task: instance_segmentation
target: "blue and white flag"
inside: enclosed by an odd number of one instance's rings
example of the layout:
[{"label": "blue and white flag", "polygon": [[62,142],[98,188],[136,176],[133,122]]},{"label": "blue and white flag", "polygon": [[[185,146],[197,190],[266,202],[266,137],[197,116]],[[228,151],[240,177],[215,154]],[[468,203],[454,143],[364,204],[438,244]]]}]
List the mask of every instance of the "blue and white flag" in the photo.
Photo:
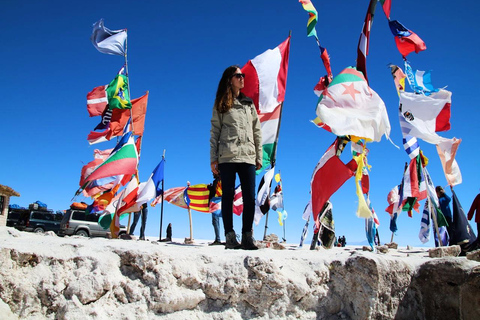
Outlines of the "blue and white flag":
[{"label": "blue and white flag", "polygon": [[136,199],[137,204],[142,204],[148,202],[148,201],[157,197],[163,193],[161,182],[163,181],[164,177],[164,164],[165,162],[163,157],[160,162],[153,171],[148,180],[145,182],[140,183],[139,188],[138,186],[137,201]]},{"label": "blue and white flag", "polygon": [[429,95],[434,92],[438,92],[440,89],[433,87],[431,79],[431,71],[425,71],[417,70],[416,69],[414,73],[413,70],[406,60],[405,63],[405,71],[407,78],[409,84],[413,91],[417,93],[422,93],[428,96]]},{"label": "blue and white flag", "polygon": [[303,245],[304,240],[307,236],[308,234],[308,230],[310,215],[309,215],[305,225],[302,231],[300,242],[299,244],[299,248],[301,248]]},{"label": "blue and white flag", "polygon": [[119,30],[111,30],[105,27],[103,19],[101,19],[93,25],[93,29],[91,37],[92,44],[94,45],[96,49],[102,53],[114,55],[118,55],[125,56],[126,54],[125,45],[127,37],[127,29]]},{"label": "blue and white flag", "polygon": [[430,239],[430,214],[429,205],[429,201],[428,198],[425,202],[423,213],[421,221],[421,226],[419,234],[419,238],[422,243],[427,243]]},{"label": "blue and white flag", "polygon": [[417,138],[409,135],[404,135],[403,140],[403,144],[406,152],[410,158],[411,159],[412,159],[416,158],[419,154],[420,149]]}]

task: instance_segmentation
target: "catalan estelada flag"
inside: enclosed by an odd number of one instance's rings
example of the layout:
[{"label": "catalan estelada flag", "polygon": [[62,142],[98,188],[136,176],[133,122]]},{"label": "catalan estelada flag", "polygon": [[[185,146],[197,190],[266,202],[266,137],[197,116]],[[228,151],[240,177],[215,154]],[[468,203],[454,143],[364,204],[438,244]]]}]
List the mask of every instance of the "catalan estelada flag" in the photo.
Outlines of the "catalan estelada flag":
[{"label": "catalan estelada flag", "polygon": [[209,190],[206,184],[196,184],[198,185],[189,186],[187,189],[187,195],[189,202],[189,208],[193,210],[206,213],[210,212],[209,205]]}]

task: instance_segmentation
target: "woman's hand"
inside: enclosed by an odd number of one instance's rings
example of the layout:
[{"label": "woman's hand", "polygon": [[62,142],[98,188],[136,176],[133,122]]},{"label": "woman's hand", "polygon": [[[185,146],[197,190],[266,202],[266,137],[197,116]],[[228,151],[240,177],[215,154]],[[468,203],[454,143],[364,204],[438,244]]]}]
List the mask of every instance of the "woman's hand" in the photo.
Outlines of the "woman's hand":
[{"label": "woman's hand", "polygon": [[256,170],[260,170],[262,167],[262,163],[258,162],[256,164]]},{"label": "woman's hand", "polygon": [[219,174],[218,165],[218,161],[215,161],[211,163],[211,169],[212,173],[216,176]]}]

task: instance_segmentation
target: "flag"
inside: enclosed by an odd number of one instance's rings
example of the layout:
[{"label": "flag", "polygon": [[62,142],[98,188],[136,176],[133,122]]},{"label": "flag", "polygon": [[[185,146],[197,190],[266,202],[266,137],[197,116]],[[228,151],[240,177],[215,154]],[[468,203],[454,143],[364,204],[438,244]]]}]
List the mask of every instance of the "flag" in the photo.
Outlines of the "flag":
[{"label": "flag", "polygon": [[459,245],[462,247],[462,251],[468,251],[469,247],[474,243],[477,238],[474,233],[468,221],[464,211],[455,193],[452,189],[452,205],[453,225],[451,228],[453,231],[450,237],[450,245]]},{"label": "flag", "polygon": [[304,210],[302,217],[303,220],[309,220],[310,215],[312,215],[312,212],[311,199],[310,199]]},{"label": "flag", "polygon": [[255,225],[258,225],[263,215],[267,213],[270,208],[270,204],[269,200],[271,183],[274,176],[274,167],[265,172],[259,184],[258,189],[256,201],[255,212],[254,219]]},{"label": "flag", "polygon": [[395,65],[390,65],[392,77],[393,77],[396,89],[398,94],[400,95],[400,92],[405,91],[405,80],[406,76],[402,69],[399,67]]},{"label": "flag", "polygon": [[315,27],[317,23],[318,19],[318,15],[316,10],[311,1],[309,0],[299,0],[299,1],[302,5],[305,11],[307,11],[309,15],[309,18],[307,24],[307,37],[308,37],[312,36],[317,37],[317,35]]},{"label": "flag", "polygon": [[366,235],[368,243],[374,252],[375,252],[375,241],[376,229],[376,225],[373,218],[371,217],[365,219],[365,227]]},{"label": "flag", "polygon": [[136,173],[138,162],[138,155],[134,144],[134,140],[130,133],[123,136],[108,158],[101,164],[86,178],[86,182],[98,179],[122,174],[125,175],[130,175]]},{"label": "flag", "polygon": [[163,193],[162,186],[161,184],[164,178],[164,164],[165,162],[163,158],[160,162],[155,168],[147,181],[143,183],[140,183],[138,191],[138,197],[136,201],[137,203],[142,204],[147,202],[152,199],[157,197]]},{"label": "flag", "polygon": [[131,109],[132,105],[131,104],[128,87],[128,77],[122,74],[118,74],[111,82],[106,89],[109,109],[113,109],[117,108],[120,109]]},{"label": "flag", "polygon": [[108,102],[106,91],[107,85],[103,85],[105,86],[100,86],[95,88],[87,94],[87,110],[90,117],[102,115],[102,114],[106,107]]},{"label": "flag", "polygon": [[185,192],[186,187],[176,187],[165,190],[164,195],[164,200],[172,204],[182,208],[188,209],[188,206],[186,202],[185,196]]},{"label": "flag", "polygon": [[123,135],[123,130],[131,115],[133,119],[133,131],[135,135],[142,136],[144,129],[144,125],[147,107],[148,97],[149,92],[147,90],[146,94],[131,101],[132,105],[132,109],[115,109],[111,110],[112,113],[110,123],[107,129],[101,132],[91,131],[87,138],[89,145],[111,140],[112,137]]},{"label": "flag", "polygon": [[103,112],[102,114],[100,123],[93,129],[96,130],[108,129],[110,124],[112,114],[112,110],[110,108],[106,107]]},{"label": "flag", "polygon": [[391,32],[395,36],[395,40],[397,48],[404,58],[410,53],[413,52],[419,53],[421,51],[426,50],[426,46],[422,39],[415,33],[408,29],[397,20],[388,21]]},{"label": "flag", "polygon": [[368,85],[362,74],[354,68],[346,68],[337,76],[333,80],[323,92],[320,96],[316,110],[317,115],[331,130],[337,136],[353,135],[359,137],[375,141],[380,141],[384,133],[388,139],[390,132],[390,125],[385,105],[381,98]]},{"label": "flag", "polygon": [[427,243],[430,239],[430,216],[429,203],[428,198],[425,202],[424,208],[421,221],[421,226],[419,234],[419,238],[422,243]]},{"label": "flag", "polygon": [[391,232],[395,233],[398,229],[396,222],[397,218],[397,213],[395,212],[391,217],[390,224],[389,228]]},{"label": "flag", "polygon": [[285,97],[290,41],[289,37],[277,47],[273,49],[268,50],[249,61],[243,66],[242,71],[245,75],[245,86],[241,91],[247,96],[253,99],[261,123],[262,133],[263,165],[265,169],[269,164],[273,164],[275,159],[276,146],[282,105]]},{"label": "flag", "polygon": [[424,71],[416,70],[414,73],[408,62],[405,60],[404,65],[405,63],[405,69],[406,77],[410,86],[414,92],[421,94],[429,95],[434,92],[438,92],[440,90],[432,85],[431,75],[431,71]]},{"label": "flag", "polygon": [[92,44],[94,45],[96,49],[102,53],[114,55],[119,55],[126,56],[126,51],[125,47],[127,36],[127,29],[119,30],[111,30],[105,27],[103,19],[101,19],[93,25],[93,29],[91,37]]},{"label": "flag", "polygon": [[409,135],[407,135],[403,137],[403,143],[405,150],[411,159],[412,159],[416,158],[419,154],[420,153],[420,149],[417,138]]},{"label": "flag", "polygon": [[149,92],[147,91],[145,95],[142,96],[131,101],[132,106],[131,110],[114,109],[112,115],[110,126],[111,132],[108,138],[116,136],[121,135],[124,127],[131,115],[133,122],[133,129],[134,135],[141,136],[143,135],[145,118],[146,114]]},{"label": "flag", "polygon": [[114,204],[115,209],[113,218],[111,222],[110,227],[111,233],[113,238],[118,238],[119,231],[120,227],[120,219],[122,211],[121,210],[125,205],[125,197],[131,194],[135,194],[138,187],[138,180],[134,175],[131,180],[126,187],[122,192],[118,199],[118,203]]},{"label": "flag", "polygon": [[451,92],[440,88],[439,92],[433,93],[429,96],[407,92],[400,92],[400,99],[399,118],[403,136],[410,135],[432,144],[438,144],[446,139],[436,134],[436,132],[450,130],[450,114]]},{"label": "flag", "polygon": [[446,178],[449,185],[452,186],[462,183],[462,176],[458,165],[455,159],[455,156],[460,143],[461,143],[461,139],[453,138],[444,140],[436,145],[437,151],[439,155]]},{"label": "flag", "polygon": [[[400,203],[399,186],[395,186],[389,193],[387,197],[387,201],[389,205],[384,211],[388,212],[391,217],[396,213],[401,211]],[[391,231],[394,232],[396,231]]]},{"label": "flag", "polygon": [[304,239],[307,237],[308,233],[308,227],[309,223],[310,215],[309,215],[304,227],[302,231],[300,242],[299,244],[299,248],[301,248],[303,245]]},{"label": "flag", "polygon": [[344,164],[336,154],[339,143],[338,137],[333,144],[326,151],[317,164],[314,170],[311,181],[311,195],[312,209],[314,220],[318,228],[318,216],[327,201],[331,196],[337,190],[351,177],[355,174],[357,167],[356,161],[352,159],[349,163]]},{"label": "flag", "polygon": [[377,0],[370,0],[369,6],[366,15],[361,34],[359,39],[357,51],[357,57],[356,66],[357,70],[361,72],[366,82],[368,83],[368,80],[366,68],[366,58],[368,54],[369,46],[370,31],[373,23],[373,19],[376,7]]},{"label": "flag", "polygon": [[243,199],[242,194],[241,185],[238,185],[235,189],[234,199],[233,204],[233,213],[239,216],[242,214],[243,210]]},{"label": "flag", "polygon": [[[441,246],[445,246],[448,246],[449,242],[449,235],[446,226],[441,226],[439,225],[438,229],[440,236],[441,242]],[[439,244],[438,237],[436,232],[434,232],[434,234],[435,246],[438,247],[440,246]]]},{"label": "flag", "polygon": [[383,8],[383,10],[385,14],[387,19],[390,20],[391,2],[393,0],[379,0]]},{"label": "flag", "polygon": [[[417,157],[411,160],[404,174],[403,185],[403,199],[410,198],[415,198],[419,201],[425,199],[427,196],[427,187],[425,177],[422,168],[421,158],[419,154]],[[403,211],[409,211],[404,208]]]},{"label": "flag", "polygon": [[209,190],[207,184],[198,184],[196,185],[188,186],[186,190],[186,194],[188,198],[187,203],[190,209],[201,212],[206,212],[206,213],[210,212],[209,203]]}]

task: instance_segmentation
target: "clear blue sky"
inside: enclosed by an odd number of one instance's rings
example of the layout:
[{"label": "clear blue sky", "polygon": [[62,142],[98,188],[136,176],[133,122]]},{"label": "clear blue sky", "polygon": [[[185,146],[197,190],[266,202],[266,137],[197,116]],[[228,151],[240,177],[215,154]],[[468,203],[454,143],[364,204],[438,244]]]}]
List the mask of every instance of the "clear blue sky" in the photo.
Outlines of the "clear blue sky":
[{"label": "clear blue sky", "polygon": [[[212,182],[209,161],[209,135],[211,111],[218,82],[224,69],[231,64],[243,65],[257,55],[280,44],[292,32],[288,78],[278,149],[277,168],[281,171],[287,213],[286,234],[287,242],[298,243],[305,221],[300,218],[308,201],[311,175],[317,162],[335,138],[333,134],[315,127],[309,121],[314,118],[317,99],[313,92],[314,85],[325,73],[314,38],[306,38],[307,14],[297,0],[235,1],[31,1],[4,0],[0,14],[1,52],[2,144],[0,184],[8,185],[21,194],[20,198],[13,197],[11,202],[24,206],[39,199],[55,210],[67,209],[78,186],[81,167],[93,159],[93,150],[112,148],[115,142],[106,142],[90,146],[85,137],[99,122],[99,118],[89,118],[86,108],[86,94],[95,87],[109,83],[123,64],[123,57],[100,54],[89,40],[93,23],[102,18],[109,29],[128,28],[128,57],[131,94],[133,99],[150,91],[139,172],[141,181],[146,181],[166,149],[165,188]],[[480,6],[476,1],[463,6],[445,0],[433,1],[393,0],[391,15],[420,36],[428,46],[426,51],[408,56],[413,69],[433,70],[433,85],[452,91],[452,129],[440,135],[463,139],[457,157],[464,181],[454,189],[466,211],[480,188],[477,142],[478,100],[475,88],[475,62],[480,55],[477,18]],[[319,16],[317,32],[322,45],[329,50],[334,76],[346,67],[355,64],[357,45],[368,4],[367,0],[344,1],[313,1]],[[392,128],[391,137],[401,147],[401,134],[397,116],[398,98],[387,64],[403,65],[380,4],[373,23],[367,69],[371,87],[379,94],[386,104]],[[369,143],[371,200],[381,223],[379,230],[382,243],[390,241],[389,215],[384,211],[388,192],[401,181],[404,165],[409,159],[403,148],[398,149],[384,139],[378,143]],[[345,235],[348,243],[365,241],[364,220],[356,217],[356,199],[354,182],[351,178],[331,199],[337,235]],[[398,220],[398,232],[393,240],[402,245],[420,245],[418,238],[421,215],[415,212],[412,219],[403,213]],[[189,237],[188,212],[165,202],[163,232],[170,221],[173,226],[173,237]],[[421,146],[430,161],[428,169],[436,185],[447,185],[435,147],[420,141]],[[214,239],[210,215],[193,211],[194,239]],[[160,206],[149,209],[146,236],[159,236]],[[272,211],[268,231],[282,236],[283,232]],[[264,218],[255,229],[255,238],[262,239],[265,222]],[[237,231],[241,230],[241,219],[235,219],[234,224]],[[310,226],[308,240],[313,235]]]}]

